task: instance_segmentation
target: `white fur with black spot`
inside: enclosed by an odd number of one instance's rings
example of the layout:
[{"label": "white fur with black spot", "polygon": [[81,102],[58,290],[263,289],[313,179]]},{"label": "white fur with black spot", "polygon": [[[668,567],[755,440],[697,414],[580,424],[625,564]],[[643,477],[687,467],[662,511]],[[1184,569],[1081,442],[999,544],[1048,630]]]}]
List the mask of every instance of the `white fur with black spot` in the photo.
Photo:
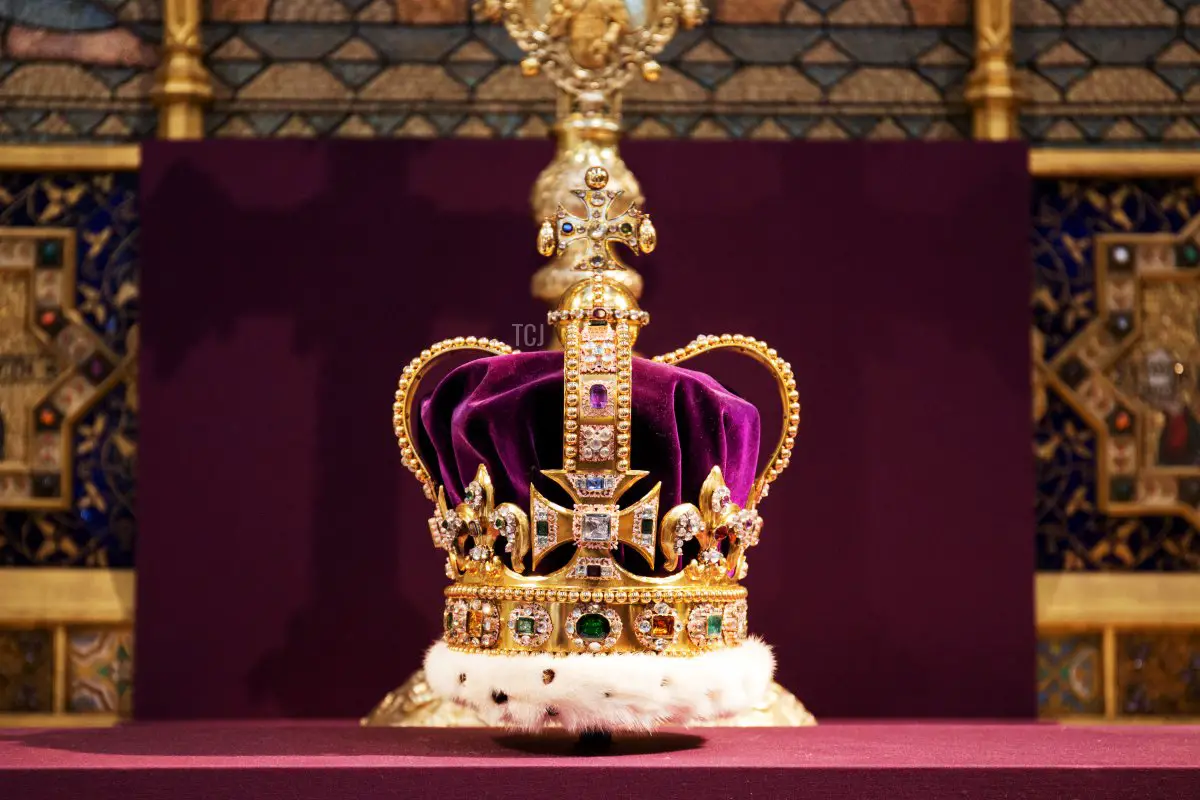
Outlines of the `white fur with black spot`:
[{"label": "white fur with black spot", "polygon": [[441,696],[474,709],[488,725],[532,732],[547,727],[560,727],[569,731],[646,732],[663,725],[700,724],[738,714],[762,702],[772,680],[776,662],[769,646],[753,636],[737,645],[685,657],[638,653],[551,655],[542,653],[510,654],[456,651],[440,640],[428,650],[424,664],[427,682]]}]

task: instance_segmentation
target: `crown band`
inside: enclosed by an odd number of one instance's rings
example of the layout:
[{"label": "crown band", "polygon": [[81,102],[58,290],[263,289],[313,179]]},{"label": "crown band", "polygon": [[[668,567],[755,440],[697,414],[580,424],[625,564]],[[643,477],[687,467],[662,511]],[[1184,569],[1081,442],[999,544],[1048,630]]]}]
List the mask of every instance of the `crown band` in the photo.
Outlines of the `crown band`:
[{"label": "crown band", "polygon": [[689,602],[657,601],[617,604],[579,599],[557,602],[451,597],[445,602],[444,639],[454,650],[497,653],[511,652],[563,654],[579,653],[600,654],[639,652],[685,656],[723,647],[740,645],[747,635],[747,606],[744,589],[739,596],[721,600],[696,598]]}]

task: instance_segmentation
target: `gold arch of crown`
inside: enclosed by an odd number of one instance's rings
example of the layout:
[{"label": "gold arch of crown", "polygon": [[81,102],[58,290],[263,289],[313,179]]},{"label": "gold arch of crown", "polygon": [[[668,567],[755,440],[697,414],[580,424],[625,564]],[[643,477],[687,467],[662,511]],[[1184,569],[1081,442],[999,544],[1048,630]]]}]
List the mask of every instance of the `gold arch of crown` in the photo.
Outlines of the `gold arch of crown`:
[{"label": "gold arch of crown", "polygon": [[[745,590],[738,585],[746,570],[746,550],[758,543],[763,521],[756,508],[789,463],[800,419],[799,399],[791,366],[763,341],[740,335],[701,336],[684,347],[652,360],[673,365],[721,348],[748,355],[766,367],[776,381],[784,414],[779,442],[752,487],[744,507],[734,503],[719,467],[713,466],[695,503],[682,503],[659,515],[660,484],[623,509],[617,504],[624,493],[648,472],[632,469],[632,346],[648,318],[625,289],[604,274],[623,267],[611,248],[618,243],[643,252],[653,251],[658,239],[649,216],[635,207],[614,210],[619,194],[605,191],[608,174],[595,166],[585,173],[586,187],[575,192],[581,213],[561,209],[538,230],[538,250],[557,253],[582,245],[578,269],[592,272],[567,292],[551,317],[564,348],[563,468],[542,473],[564,489],[573,502],[570,508],[555,504],[531,485],[529,513],[510,502],[496,503],[489,471],[481,464],[458,505],[452,508],[421,458],[411,426],[418,387],[432,364],[445,355],[467,350],[502,356],[519,352],[498,341],[482,337],[460,337],[433,344],[402,369],[393,407],[393,423],[405,466],[416,476],[435,508],[428,525],[435,545],[447,552],[447,575],[454,583],[447,591],[446,638],[453,646],[526,652],[613,652],[645,650],[681,656],[735,642],[745,634]],[[659,550],[668,574],[645,576],[628,571],[612,554],[622,545],[654,567]],[[564,566],[544,576],[537,571],[546,555],[569,544],[576,549]],[[683,565],[683,545],[695,539],[699,556]],[[496,552],[501,538],[508,563]]]}]

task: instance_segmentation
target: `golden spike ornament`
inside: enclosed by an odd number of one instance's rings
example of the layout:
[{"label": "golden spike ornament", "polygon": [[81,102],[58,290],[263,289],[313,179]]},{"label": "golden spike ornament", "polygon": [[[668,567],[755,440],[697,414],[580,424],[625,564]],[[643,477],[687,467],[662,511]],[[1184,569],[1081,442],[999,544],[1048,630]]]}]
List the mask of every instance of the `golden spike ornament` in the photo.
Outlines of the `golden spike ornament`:
[{"label": "golden spike ornament", "polygon": [[1012,0],[973,0],[976,43],[976,60],[967,82],[965,97],[973,109],[973,134],[976,139],[995,141],[1019,138],[1018,113],[1020,105],[1026,98],[1018,86],[1013,60],[1013,33]]},{"label": "golden spike ornament", "polygon": [[204,108],[213,98],[212,82],[202,59],[201,33],[203,12],[201,0],[163,0],[163,38],[162,59],[157,71],[151,97],[159,110],[158,133],[160,139],[201,139],[204,133]]}]

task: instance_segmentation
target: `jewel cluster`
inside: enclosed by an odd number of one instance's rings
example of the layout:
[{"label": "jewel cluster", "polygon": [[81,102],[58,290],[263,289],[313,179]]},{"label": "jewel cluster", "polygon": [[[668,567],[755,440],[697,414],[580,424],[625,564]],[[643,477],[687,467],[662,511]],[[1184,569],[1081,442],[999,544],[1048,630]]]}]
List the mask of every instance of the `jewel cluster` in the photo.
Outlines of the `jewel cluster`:
[{"label": "jewel cluster", "polygon": [[623,624],[620,617],[614,609],[603,604],[590,603],[577,605],[567,617],[565,629],[572,645],[577,649],[595,653],[610,651],[616,644],[623,630]]},{"label": "jewel cluster", "polygon": [[499,613],[495,604],[486,600],[474,599],[469,601],[461,599],[448,602],[444,623],[445,637],[448,643],[489,649],[497,646],[499,634]]},{"label": "jewel cluster", "polygon": [[[735,646],[747,637],[747,605],[744,599],[722,603],[704,602],[692,605],[683,618],[673,605],[660,601],[647,604],[631,616],[634,639],[645,650],[661,654],[677,643],[684,632],[692,647],[705,650],[723,646]],[[567,645],[573,650],[591,653],[612,652],[623,635],[624,625],[618,609],[604,602],[588,601],[573,604],[564,621],[563,627]],[[445,638],[452,645],[486,649],[500,647],[500,620],[497,605],[487,600],[459,598],[446,601]],[[542,603],[519,601],[508,610],[505,626],[513,647],[523,650],[543,650],[554,634],[555,626],[550,609]]]}]

